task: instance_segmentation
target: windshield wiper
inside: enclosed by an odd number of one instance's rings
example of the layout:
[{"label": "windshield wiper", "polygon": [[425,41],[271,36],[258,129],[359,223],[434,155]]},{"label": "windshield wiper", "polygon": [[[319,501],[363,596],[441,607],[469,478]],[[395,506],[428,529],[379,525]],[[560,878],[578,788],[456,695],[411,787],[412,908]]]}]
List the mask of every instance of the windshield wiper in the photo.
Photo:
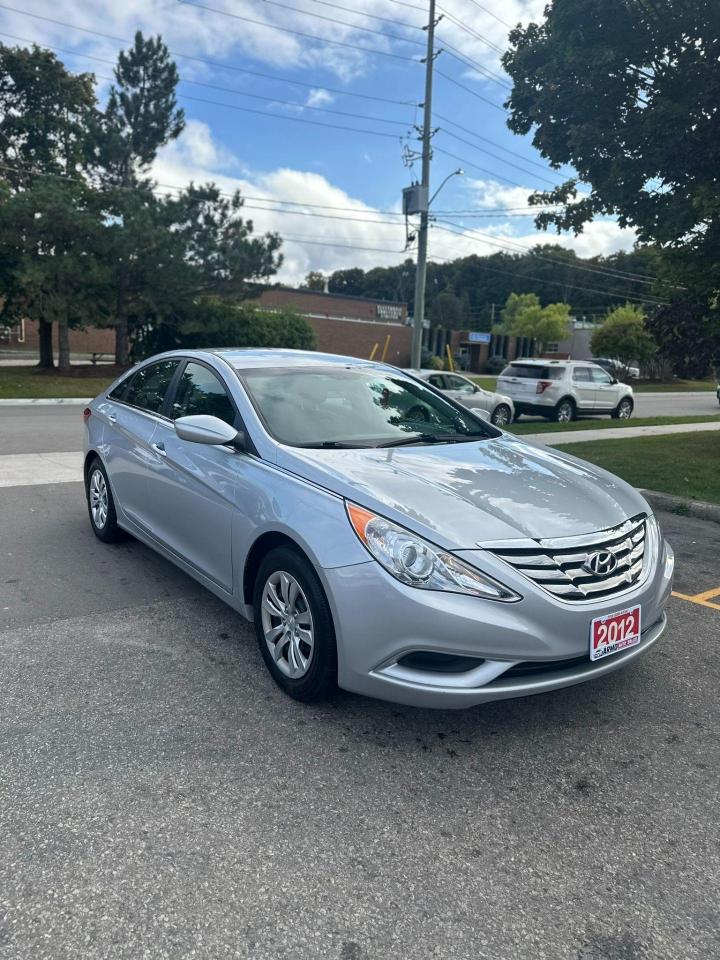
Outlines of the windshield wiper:
[{"label": "windshield wiper", "polygon": [[297,444],[297,446],[305,449],[359,449],[364,448],[364,445],[332,440],[328,440],[324,441]]},{"label": "windshield wiper", "polygon": [[479,431],[461,435],[455,434],[444,435],[432,434],[417,434],[378,444],[378,447],[390,447],[420,443],[445,443],[464,442],[475,437],[485,437],[488,435],[483,432]]}]

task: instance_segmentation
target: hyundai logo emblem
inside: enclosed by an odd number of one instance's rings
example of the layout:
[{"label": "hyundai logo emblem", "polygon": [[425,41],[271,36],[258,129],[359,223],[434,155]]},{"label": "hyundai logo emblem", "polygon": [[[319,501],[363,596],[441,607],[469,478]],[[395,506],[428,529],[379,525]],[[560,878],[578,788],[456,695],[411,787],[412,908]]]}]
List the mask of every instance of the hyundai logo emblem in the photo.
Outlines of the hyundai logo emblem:
[{"label": "hyundai logo emblem", "polygon": [[614,554],[607,551],[599,551],[588,556],[583,565],[584,569],[588,572],[597,576],[607,576],[613,572],[618,566],[618,561]]}]

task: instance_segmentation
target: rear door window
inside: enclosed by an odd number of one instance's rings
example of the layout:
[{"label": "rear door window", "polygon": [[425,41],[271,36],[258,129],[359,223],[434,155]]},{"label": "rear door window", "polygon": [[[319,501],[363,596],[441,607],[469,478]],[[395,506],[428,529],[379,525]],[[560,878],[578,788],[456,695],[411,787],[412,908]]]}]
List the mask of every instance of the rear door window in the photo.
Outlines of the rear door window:
[{"label": "rear door window", "polygon": [[444,376],[440,375],[433,375],[428,377],[428,382],[434,387],[438,389],[444,389],[446,388]]},{"label": "rear door window", "polygon": [[586,367],[580,367],[573,370],[573,381],[589,382],[591,380],[590,369]]},{"label": "rear door window", "polygon": [[158,362],[144,367],[132,376],[121,399],[126,403],[140,409],[155,413],[161,413],[166,393],[180,362],[177,358]]},{"label": "rear door window", "polygon": [[209,415],[217,417],[232,426],[235,426],[236,412],[225,387],[217,375],[204,365],[190,361],[186,366],[180,377],[172,407],[171,415],[173,420],[183,416],[200,415]]}]

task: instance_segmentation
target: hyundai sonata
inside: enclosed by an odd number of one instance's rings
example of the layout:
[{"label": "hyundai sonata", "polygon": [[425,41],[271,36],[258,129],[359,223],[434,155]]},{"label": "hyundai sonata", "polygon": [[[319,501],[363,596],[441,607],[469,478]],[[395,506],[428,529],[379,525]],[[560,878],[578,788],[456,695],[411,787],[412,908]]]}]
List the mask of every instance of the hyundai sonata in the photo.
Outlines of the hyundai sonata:
[{"label": "hyundai sonata", "polygon": [[567,455],[533,446],[496,428],[421,380],[388,365],[311,352],[230,350],[170,352],[145,361],[120,378],[85,410],[85,491],[95,536],[110,543],[128,532],[172,561],[254,623],[263,660],[280,688],[299,700],[318,699],[340,688],[422,707],[458,707],[553,690],[602,676],[637,659],[654,645],[666,626],[664,607],[671,588],[673,556],[647,503],[637,491],[609,473]]}]

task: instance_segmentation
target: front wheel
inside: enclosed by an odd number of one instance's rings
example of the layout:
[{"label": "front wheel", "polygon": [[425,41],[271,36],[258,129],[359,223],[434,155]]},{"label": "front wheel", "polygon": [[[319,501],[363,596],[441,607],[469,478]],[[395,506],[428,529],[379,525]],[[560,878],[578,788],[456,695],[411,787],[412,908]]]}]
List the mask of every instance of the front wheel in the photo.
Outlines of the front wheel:
[{"label": "front wheel", "polygon": [[627,397],[620,401],[620,402],[616,408],[612,411],[611,416],[614,419],[626,420],[630,418],[633,412],[634,406],[632,400]]},{"label": "front wheel", "polygon": [[573,402],[567,398],[559,402],[556,407],[554,412],[555,414],[554,418],[556,422],[563,423],[571,422],[575,417],[575,408]]},{"label": "front wheel", "polygon": [[337,690],[337,656],[335,634],[330,609],[321,584],[313,568],[300,552],[288,547],[278,547],[270,552],[261,563],[254,588],[253,603],[256,632],[262,656],[274,680],[286,694],[300,701],[309,702],[325,699]]},{"label": "front wheel", "polygon": [[510,408],[505,404],[499,404],[492,413],[491,420],[493,425],[503,428],[511,422],[512,416]]}]

